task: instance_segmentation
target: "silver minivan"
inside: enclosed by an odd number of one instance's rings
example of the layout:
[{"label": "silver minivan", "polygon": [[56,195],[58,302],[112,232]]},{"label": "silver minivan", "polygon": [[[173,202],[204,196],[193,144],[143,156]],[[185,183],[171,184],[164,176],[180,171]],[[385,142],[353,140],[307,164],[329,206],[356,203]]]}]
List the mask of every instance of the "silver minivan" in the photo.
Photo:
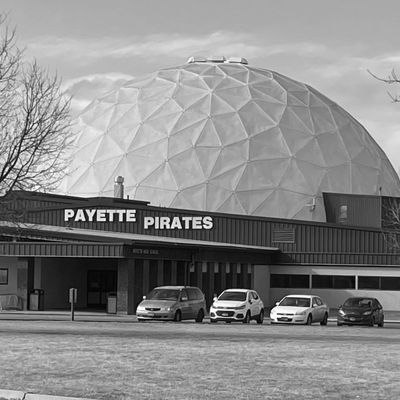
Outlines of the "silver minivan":
[{"label": "silver minivan", "polygon": [[170,320],[177,321],[193,319],[197,322],[202,322],[205,315],[206,307],[205,296],[199,288],[190,286],[161,286],[153,289],[147,296],[143,296],[143,301],[137,306],[136,313],[138,321],[149,320]]}]

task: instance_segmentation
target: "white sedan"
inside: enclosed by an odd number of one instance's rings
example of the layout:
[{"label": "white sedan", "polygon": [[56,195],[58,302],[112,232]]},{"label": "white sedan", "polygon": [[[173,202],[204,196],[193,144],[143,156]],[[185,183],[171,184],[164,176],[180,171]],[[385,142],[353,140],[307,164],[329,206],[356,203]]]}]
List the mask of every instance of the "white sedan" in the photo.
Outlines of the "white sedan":
[{"label": "white sedan", "polygon": [[236,321],[240,321],[244,323],[249,323],[252,319],[256,320],[258,324],[262,324],[264,319],[264,305],[257,292],[249,289],[227,289],[217,298],[215,297],[212,305],[210,308],[210,322],[213,323],[220,321],[231,322]]},{"label": "white sedan", "polygon": [[271,324],[283,323],[284,324],[303,324],[310,325],[315,322],[320,322],[321,325],[326,325],[328,320],[329,308],[320,297],[313,295],[288,295],[279,302],[277,302],[275,307],[271,309],[270,314]]}]

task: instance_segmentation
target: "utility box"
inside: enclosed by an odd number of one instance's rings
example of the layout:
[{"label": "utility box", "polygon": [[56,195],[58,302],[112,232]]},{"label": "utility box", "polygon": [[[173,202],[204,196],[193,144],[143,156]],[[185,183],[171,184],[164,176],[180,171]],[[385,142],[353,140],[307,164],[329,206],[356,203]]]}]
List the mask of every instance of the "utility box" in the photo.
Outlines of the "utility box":
[{"label": "utility box", "polygon": [[42,289],[32,289],[29,295],[29,310],[34,311],[43,311],[44,309],[44,290]]},{"label": "utility box", "polygon": [[117,312],[117,294],[114,292],[109,292],[107,296],[107,313],[112,314],[116,314]]}]

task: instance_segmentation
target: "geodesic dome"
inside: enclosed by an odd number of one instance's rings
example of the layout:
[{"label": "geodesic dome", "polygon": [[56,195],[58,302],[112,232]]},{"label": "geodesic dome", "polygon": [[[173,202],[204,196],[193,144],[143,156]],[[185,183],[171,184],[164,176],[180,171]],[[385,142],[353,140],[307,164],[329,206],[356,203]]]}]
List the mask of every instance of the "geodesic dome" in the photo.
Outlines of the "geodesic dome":
[{"label": "geodesic dome", "polygon": [[113,196],[114,176],[120,175],[125,178],[125,193],[131,199],[146,200],[155,205],[178,208],[263,216],[325,221],[322,192],[335,192],[359,194],[378,194],[380,187],[382,195],[400,195],[399,179],[385,154],[363,127],[343,109],[311,87],[275,72],[250,66],[242,59],[234,61],[198,59],[192,58],[189,63],[176,67],[163,69],[144,77],[131,80],[89,105],[80,116],[78,122],[79,134],[69,175],[63,183],[64,193],[81,196]]}]

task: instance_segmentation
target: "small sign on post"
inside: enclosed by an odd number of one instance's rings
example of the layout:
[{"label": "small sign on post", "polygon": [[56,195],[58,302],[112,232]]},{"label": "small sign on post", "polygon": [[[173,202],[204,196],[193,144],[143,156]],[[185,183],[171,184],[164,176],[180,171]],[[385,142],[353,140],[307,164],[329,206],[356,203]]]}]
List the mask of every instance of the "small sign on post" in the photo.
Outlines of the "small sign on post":
[{"label": "small sign on post", "polygon": [[77,289],[75,288],[70,288],[69,291],[69,301],[71,305],[71,320],[74,321],[74,313],[75,305],[77,302]]}]

